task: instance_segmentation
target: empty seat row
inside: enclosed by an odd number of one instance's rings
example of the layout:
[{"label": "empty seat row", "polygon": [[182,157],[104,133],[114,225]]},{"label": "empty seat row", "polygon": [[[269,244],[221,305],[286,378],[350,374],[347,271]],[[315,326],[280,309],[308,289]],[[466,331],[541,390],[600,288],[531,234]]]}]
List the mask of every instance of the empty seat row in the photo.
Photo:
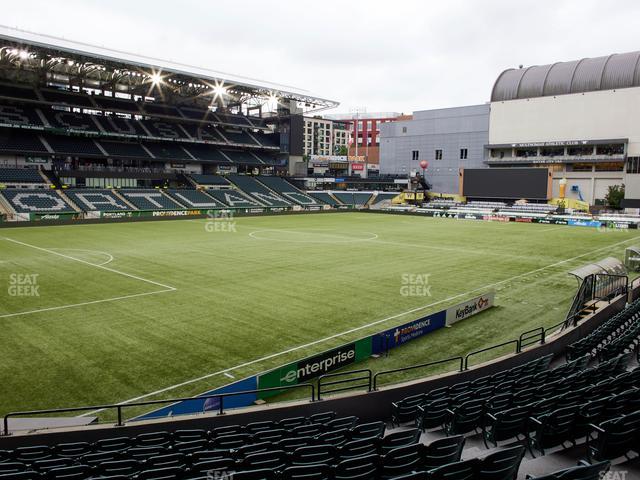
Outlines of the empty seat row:
[{"label": "empty seat row", "polygon": [[126,458],[114,456],[113,452],[89,455],[83,458],[56,458],[35,461],[29,467],[15,463],[0,463],[0,475],[18,475],[31,474],[31,478],[46,478],[52,480],[113,477],[117,475],[132,478],[164,478],[159,475],[171,472],[170,478],[194,478],[212,471],[225,472],[247,472],[245,477],[243,473],[240,478],[250,478],[249,472],[256,474],[268,470],[273,475],[286,478],[305,478],[313,472],[323,472],[322,478],[349,479],[389,478],[419,470],[429,470],[460,461],[465,438],[459,436],[437,440],[427,445],[418,443],[419,434],[399,432],[404,438],[381,450],[379,441],[373,438],[350,442],[338,447],[331,445],[302,446],[288,452],[276,446],[264,443],[233,451],[215,450],[196,451],[190,454],[174,453],[143,458]]},{"label": "empty seat row", "polygon": [[0,183],[38,183],[36,184],[45,183],[45,181],[37,169],[29,168],[14,168],[0,167]]},{"label": "empty seat row", "polygon": [[[413,422],[416,418],[419,406],[424,405],[435,399],[447,398],[460,400],[475,396],[477,391],[482,389],[481,394],[487,394],[492,395],[494,391],[504,392],[508,389],[523,389],[543,383],[549,379],[548,375],[536,381],[535,375],[544,375],[551,361],[552,356],[548,355],[508,370],[501,371],[489,376],[482,377],[472,381],[462,382],[449,386],[438,388],[422,394],[412,395],[392,404],[392,423],[399,425],[406,422]],[[554,371],[558,377],[563,376],[568,369],[577,369],[582,367],[584,360],[581,364],[573,363]]]},{"label": "empty seat row", "polygon": [[[588,354],[596,357],[599,353],[606,345],[613,342],[619,337],[627,333],[632,328],[640,323],[640,299],[634,302],[623,310],[609,319],[585,337],[567,346],[566,351],[566,355],[568,359],[573,359]],[[606,356],[610,357],[623,352],[617,350],[609,349]]]}]

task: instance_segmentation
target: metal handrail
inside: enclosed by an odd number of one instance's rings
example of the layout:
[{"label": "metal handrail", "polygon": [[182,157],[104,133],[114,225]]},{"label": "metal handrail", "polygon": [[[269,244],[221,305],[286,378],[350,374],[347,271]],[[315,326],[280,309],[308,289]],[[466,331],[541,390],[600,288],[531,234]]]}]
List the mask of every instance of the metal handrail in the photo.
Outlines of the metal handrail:
[{"label": "metal handrail", "polygon": [[[545,328],[541,326],[522,333],[518,339],[519,343],[519,347],[518,351],[521,351],[523,347],[526,347],[538,343],[538,340],[541,344],[545,343]],[[530,340],[533,340],[536,339],[536,341],[530,342]],[[534,333],[537,335],[528,335]]]},{"label": "metal handrail", "polygon": [[[372,389],[372,378],[373,372],[369,369],[360,369],[358,370],[354,370],[343,372],[333,373],[321,375],[318,379],[317,400],[321,400],[322,391],[322,387],[325,386],[341,385],[361,380],[367,380],[367,383],[349,386],[347,387],[328,390],[325,390],[324,393],[332,393],[356,389],[362,387],[366,387],[369,393]],[[360,373],[364,373],[367,375],[344,379],[330,382],[322,383],[322,380],[328,378],[342,377]]]},{"label": "metal handrail", "polygon": [[518,340],[511,340],[479,350],[471,352],[465,356],[464,361],[464,370],[468,370],[468,361],[471,356],[498,348],[515,343],[516,347],[515,353],[520,353],[520,344]]},{"label": "metal handrail", "polygon": [[308,388],[311,390],[311,402],[315,401],[315,386],[310,383],[305,383],[301,384],[273,387],[235,392],[225,392],[217,394],[192,397],[185,397],[161,400],[153,400],[149,401],[101,405],[67,408],[11,412],[5,414],[3,420],[4,430],[0,435],[10,435],[8,423],[10,417],[30,415],[40,415],[56,413],[67,413],[91,410],[100,410],[117,409],[117,421],[116,426],[123,426],[122,415],[122,411],[124,408],[174,403],[186,401],[205,400],[212,398],[217,398],[221,401],[218,411],[218,415],[224,414],[224,398],[234,396],[271,391],[277,391],[293,389]]},{"label": "metal handrail", "polygon": [[[318,401],[321,397],[322,379],[367,372],[366,376],[325,383],[324,386],[338,385],[360,380],[368,380],[367,384],[356,385],[349,387],[327,391],[325,393],[349,390],[366,386],[369,392],[377,389],[379,376],[418,369],[454,361],[459,361],[459,372],[469,369],[469,359],[475,355],[511,344],[516,344],[515,353],[520,353],[523,346],[530,346],[536,342],[524,344],[537,336],[525,336],[530,333],[540,332],[540,343],[544,345],[548,332],[559,327],[566,328],[570,319],[568,316],[565,320],[549,327],[539,327],[522,333],[518,340],[511,340],[479,350],[471,352],[464,357],[458,356],[431,362],[374,373],[369,369],[365,369],[321,375],[318,380]],[[282,386],[236,392],[227,392],[213,395],[209,395],[130,403],[112,404],[69,408],[12,412],[4,416],[4,430],[0,435],[10,435],[8,424],[8,418],[27,415],[39,415],[55,413],[66,413],[90,410],[98,410],[117,409],[117,421],[116,426],[122,426],[122,408],[181,402],[181,401],[204,400],[211,398],[220,398],[219,416],[224,413],[224,397],[271,391],[279,391],[292,389],[307,388],[311,389],[311,401],[315,401],[316,391],[312,382],[303,384]],[[628,276],[612,275],[610,277],[626,278],[627,282],[622,291],[629,291]],[[574,299],[574,303],[585,285],[584,281]],[[594,283],[590,287],[593,295]]]},{"label": "metal handrail", "polygon": [[378,377],[389,374],[423,368],[440,364],[455,361],[453,360],[459,361],[459,372],[463,371],[463,357],[458,356],[445,359],[427,363],[389,370],[376,373],[373,377],[373,391],[377,390],[377,385]]},{"label": "metal handrail", "polygon": [[548,335],[548,332],[559,327],[563,327],[565,325],[566,321],[567,320],[564,320],[560,322],[548,327],[544,328],[543,343],[545,342]]}]

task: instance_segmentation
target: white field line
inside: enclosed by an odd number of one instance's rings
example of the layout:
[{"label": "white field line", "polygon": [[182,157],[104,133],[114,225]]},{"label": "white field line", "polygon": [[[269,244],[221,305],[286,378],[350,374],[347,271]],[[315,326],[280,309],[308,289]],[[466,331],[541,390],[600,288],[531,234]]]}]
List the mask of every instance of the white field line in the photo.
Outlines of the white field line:
[{"label": "white field line", "polygon": [[[637,239],[638,236],[603,247],[560,261],[496,282],[478,287],[463,293],[452,296],[442,300],[418,307],[357,327],[311,342],[268,355],[231,367],[211,373],[126,400],[118,403],[120,405],[138,401],[216,376],[223,375],[235,370],[256,364],[332,340],[409,314],[418,312],[437,305],[470,295],[476,292],[487,289],[551,268],[555,267],[604,250],[612,248]],[[94,415],[104,410],[100,409],[80,415],[85,416]]]},{"label": "white field line", "polygon": [[26,315],[43,312],[53,311],[90,305],[151,295],[178,290],[176,288],[153,281],[104,266],[105,264],[110,262],[114,258],[109,254],[105,254],[112,258],[103,264],[96,264],[51,250],[22,242],[5,237],[4,239],[8,241],[68,259],[110,272],[162,287],[164,290],[158,290],[136,294],[127,295],[98,300],[65,305],[53,307],[49,307],[27,311],[0,315],[0,319]]},{"label": "white field line", "polygon": [[171,291],[176,290],[176,288],[151,280],[127,273],[102,265],[96,264],[64,254],[48,249],[40,247],[16,240],[6,237],[5,238],[7,241],[18,244],[38,250],[55,255],[87,265],[127,277],[155,285]]},{"label": "white field line", "polygon": [[262,229],[253,231],[248,234],[249,237],[259,240],[269,241],[297,243],[308,243],[312,244],[323,243],[350,243],[374,241],[378,238],[378,235],[372,232],[359,232],[370,236],[366,238],[349,237],[345,235],[320,233],[320,237],[326,237],[336,239],[334,242],[317,241],[313,239],[307,240],[297,240],[287,239],[267,238],[256,236],[260,233],[265,232],[283,232],[303,235],[307,235],[310,233],[317,234],[317,231],[301,231],[277,229]]},{"label": "white field line", "polygon": [[[377,234],[370,232],[361,232],[372,236],[368,238],[355,238],[337,234],[320,234],[323,236],[344,240],[332,243],[347,243],[371,242],[403,247],[414,247],[427,250],[432,250],[482,256],[494,256],[502,258],[522,258],[518,255],[475,250],[461,247],[460,248],[439,246],[424,244],[414,244],[402,242],[397,242],[381,240]],[[282,229],[261,229],[250,232],[248,236],[254,239],[263,241],[316,244],[324,244],[333,242],[309,240],[300,240],[269,238],[260,237],[258,234],[262,232],[283,232],[297,234],[303,234],[314,233],[312,229],[301,231]],[[240,226],[245,227],[245,225]]]},{"label": "white field line", "polygon": [[165,289],[166,290],[160,290],[116,297],[73,304],[38,309],[27,311],[13,313],[0,315],[0,319],[20,316],[37,313],[53,311],[90,305],[127,299],[174,291]]},{"label": "white field line", "polygon": [[95,250],[79,249],[57,248],[52,248],[51,250],[59,251],[80,252],[97,253],[109,258],[105,262],[98,264],[94,264],[92,265],[98,266],[102,266],[112,262],[114,259],[113,255],[112,255],[107,252],[99,251]]}]

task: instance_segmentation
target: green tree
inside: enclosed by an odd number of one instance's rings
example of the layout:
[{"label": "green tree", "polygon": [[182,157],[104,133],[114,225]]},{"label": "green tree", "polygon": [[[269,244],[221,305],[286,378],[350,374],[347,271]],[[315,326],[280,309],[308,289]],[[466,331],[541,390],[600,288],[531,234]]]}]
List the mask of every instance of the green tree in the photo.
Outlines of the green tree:
[{"label": "green tree", "polygon": [[621,203],[624,198],[625,194],[625,188],[624,183],[620,185],[612,185],[608,187],[607,195],[606,193],[605,197],[605,201],[607,206],[614,209],[621,209]]},{"label": "green tree", "polygon": [[335,155],[344,156],[348,155],[348,147],[344,145],[336,145],[335,150],[334,148]]}]

